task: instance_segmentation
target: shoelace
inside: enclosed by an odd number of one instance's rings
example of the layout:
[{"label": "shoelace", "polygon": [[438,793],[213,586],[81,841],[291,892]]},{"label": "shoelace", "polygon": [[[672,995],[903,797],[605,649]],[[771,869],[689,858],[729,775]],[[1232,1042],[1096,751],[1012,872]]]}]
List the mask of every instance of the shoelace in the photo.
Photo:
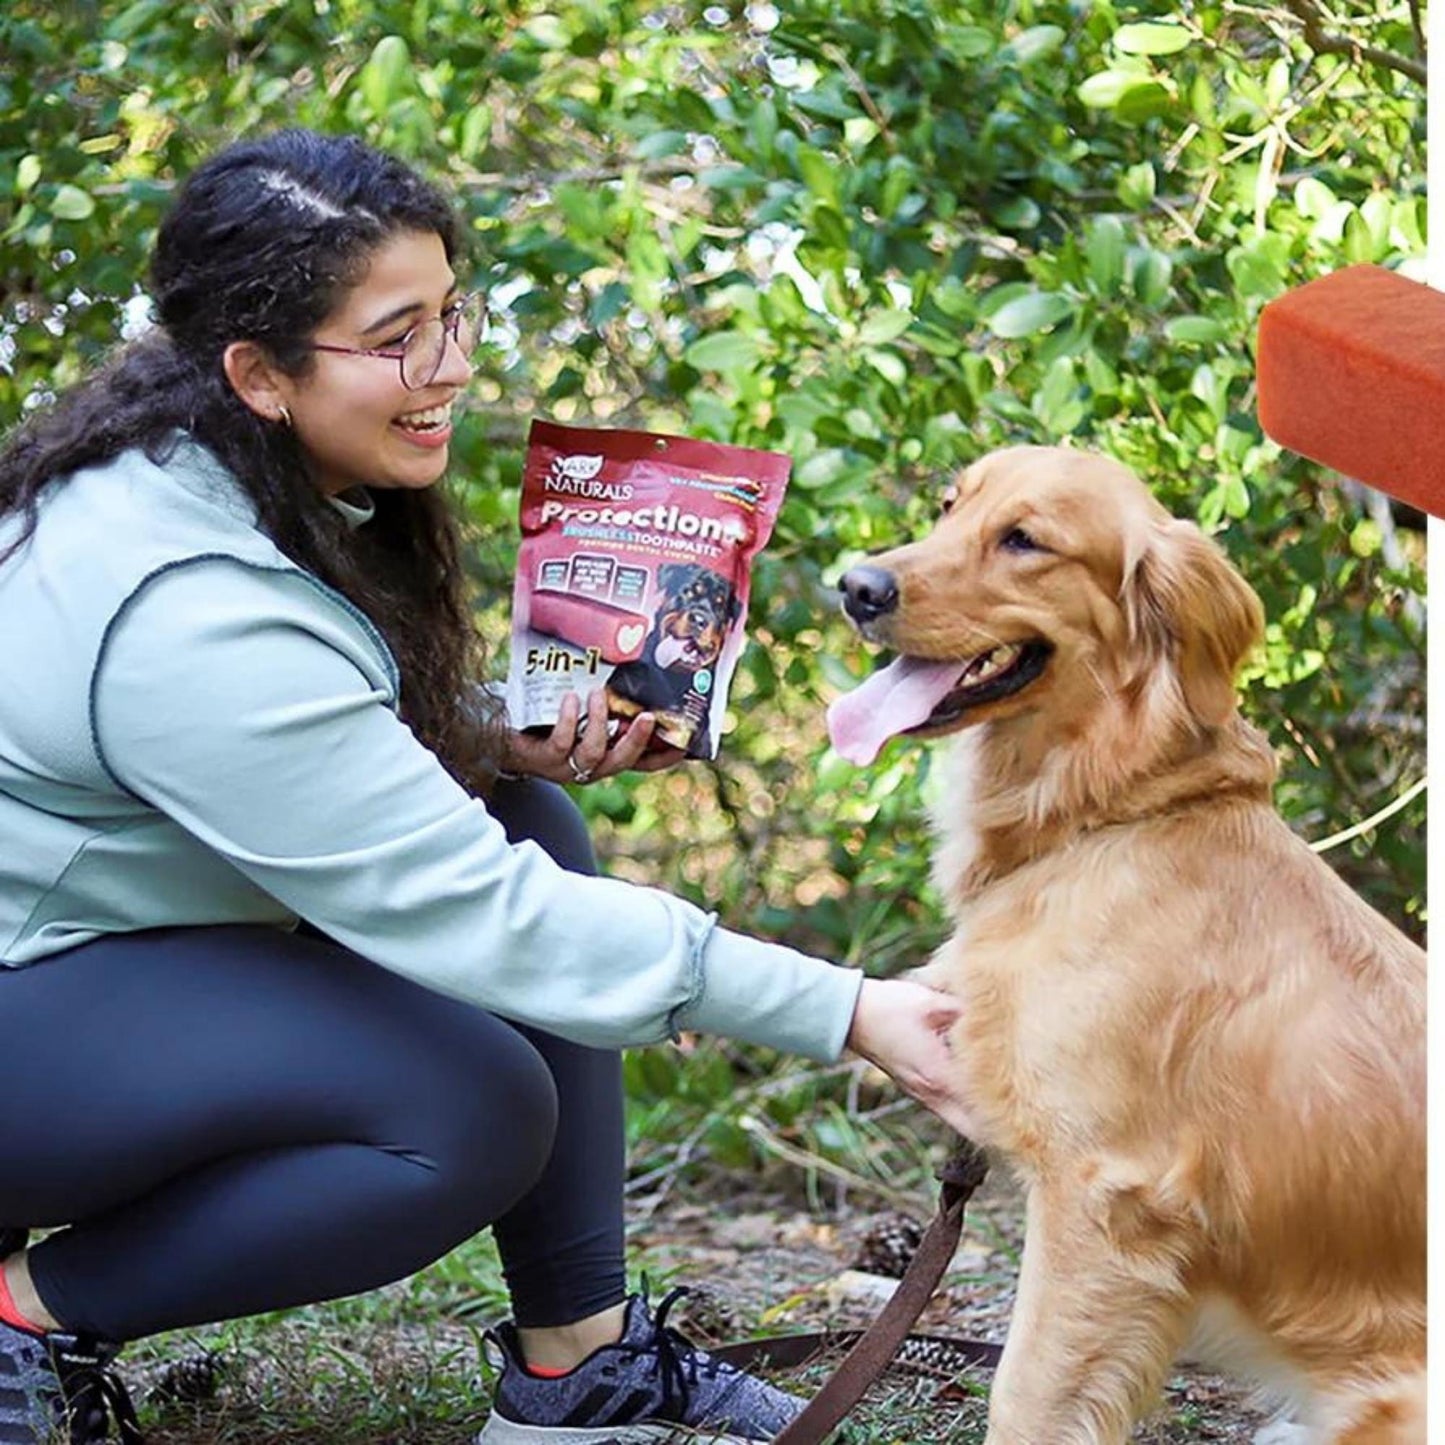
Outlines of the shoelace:
[{"label": "shoelace", "polygon": [[135,1411],[126,1388],[117,1375],[108,1368],[111,1352],[77,1340],[73,1345],[55,1350],[54,1357],[68,1419],[71,1445],[103,1445],[110,1440],[112,1422],[118,1431],[121,1445],[145,1445]]},{"label": "shoelace", "polygon": [[662,1411],[665,1418],[684,1418],[695,1385],[699,1378],[712,1379],[724,1373],[734,1373],[731,1367],[707,1354],[665,1323],[673,1304],[691,1292],[687,1286],[678,1286],[671,1290],[660,1302],[653,1318],[654,1337],[645,1344],[635,1347],[638,1353],[651,1348],[656,1348],[663,1388]]}]

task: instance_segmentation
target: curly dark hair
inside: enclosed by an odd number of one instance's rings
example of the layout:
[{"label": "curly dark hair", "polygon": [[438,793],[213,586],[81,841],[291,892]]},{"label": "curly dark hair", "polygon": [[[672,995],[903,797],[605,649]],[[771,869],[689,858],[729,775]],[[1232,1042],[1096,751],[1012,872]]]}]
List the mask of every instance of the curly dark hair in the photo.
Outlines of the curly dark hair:
[{"label": "curly dark hair", "polygon": [[158,324],[79,385],[16,428],[0,453],[0,516],[24,513],[18,549],[35,529],[40,494],[75,471],[136,447],[163,464],[183,432],[202,442],[234,473],[258,507],[261,528],[291,560],[348,597],[378,626],[396,658],[402,680],[400,713],[413,731],[468,788],[487,791],[506,752],[501,710],[474,686],[485,662],[461,563],[460,523],[438,489],[376,489],[374,519],[354,531],[326,500],[291,429],[260,419],[237,397],[222,368],[227,344],[244,339],[260,343],[280,370],[299,379],[316,363],[307,341],[363,275],[378,246],[403,231],[436,233],[452,262],[462,244],[459,220],[446,195],[402,163],[351,138],[291,129],[230,146],[205,161],[183,184],[160,229],[151,263],[151,291]]}]

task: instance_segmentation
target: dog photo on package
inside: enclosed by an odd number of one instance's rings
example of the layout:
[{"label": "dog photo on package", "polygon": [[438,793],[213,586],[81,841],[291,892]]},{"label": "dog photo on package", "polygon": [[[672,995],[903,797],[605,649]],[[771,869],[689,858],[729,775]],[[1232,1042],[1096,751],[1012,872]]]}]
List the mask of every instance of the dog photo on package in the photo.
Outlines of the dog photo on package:
[{"label": "dog photo on package", "polygon": [[782,454],[642,431],[583,429],[538,420],[532,425],[524,469],[507,704],[513,727],[551,728],[565,696],[605,687],[610,719],[629,719],[647,711],[656,716],[655,742],[695,758],[716,758],[728,688],[743,644],[751,562],[772,531],[787,482],[791,459]]}]

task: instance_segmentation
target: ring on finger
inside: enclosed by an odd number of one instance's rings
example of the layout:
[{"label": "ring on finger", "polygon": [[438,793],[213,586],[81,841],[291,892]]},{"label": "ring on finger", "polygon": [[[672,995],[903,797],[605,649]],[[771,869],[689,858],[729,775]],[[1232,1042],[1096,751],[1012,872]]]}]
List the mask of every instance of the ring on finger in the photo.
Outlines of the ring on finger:
[{"label": "ring on finger", "polygon": [[578,783],[585,783],[590,781],[593,775],[592,769],[580,766],[574,752],[567,755],[566,762],[574,780]]}]

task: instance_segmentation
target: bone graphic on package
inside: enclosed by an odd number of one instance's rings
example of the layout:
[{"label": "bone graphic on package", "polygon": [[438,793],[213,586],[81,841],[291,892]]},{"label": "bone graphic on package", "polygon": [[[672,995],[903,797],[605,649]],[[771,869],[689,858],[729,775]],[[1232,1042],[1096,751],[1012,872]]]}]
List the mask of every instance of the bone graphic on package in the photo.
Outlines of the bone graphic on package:
[{"label": "bone graphic on package", "polygon": [[603,660],[611,665],[634,661],[641,655],[648,631],[648,620],[640,615],[595,599],[556,591],[538,590],[532,594],[530,624],[532,630],[553,636],[584,649],[597,648]]}]

